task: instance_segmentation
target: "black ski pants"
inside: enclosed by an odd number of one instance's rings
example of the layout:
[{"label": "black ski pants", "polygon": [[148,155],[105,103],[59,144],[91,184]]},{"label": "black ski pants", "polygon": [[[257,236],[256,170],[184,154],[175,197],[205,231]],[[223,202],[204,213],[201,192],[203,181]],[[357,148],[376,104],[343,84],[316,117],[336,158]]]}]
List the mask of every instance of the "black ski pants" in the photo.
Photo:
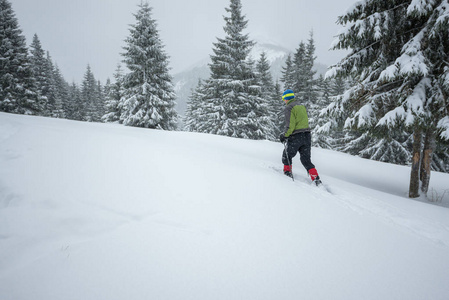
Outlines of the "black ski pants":
[{"label": "black ski pants", "polygon": [[287,147],[286,145],[287,153],[284,148],[282,157],[282,161],[284,165],[291,165],[293,157],[295,157],[298,152],[300,153],[300,158],[301,162],[307,171],[315,167],[311,161],[311,132],[301,132],[290,136],[287,140]]}]

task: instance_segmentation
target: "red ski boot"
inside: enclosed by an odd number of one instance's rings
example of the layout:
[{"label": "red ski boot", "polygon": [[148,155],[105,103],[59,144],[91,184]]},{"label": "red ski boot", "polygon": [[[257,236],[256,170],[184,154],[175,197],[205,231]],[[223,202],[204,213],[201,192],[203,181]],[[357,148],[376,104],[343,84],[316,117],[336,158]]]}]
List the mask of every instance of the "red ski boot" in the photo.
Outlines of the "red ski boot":
[{"label": "red ski boot", "polygon": [[322,183],[316,169],[314,168],[313,168],[308,171],[308,172],[313,182],[318,186]]},{"label": "red ski boot", "polygon": [[293,178],[292,169],[292,165],[284,165],[284,174],[289,177],[292,178]]}]

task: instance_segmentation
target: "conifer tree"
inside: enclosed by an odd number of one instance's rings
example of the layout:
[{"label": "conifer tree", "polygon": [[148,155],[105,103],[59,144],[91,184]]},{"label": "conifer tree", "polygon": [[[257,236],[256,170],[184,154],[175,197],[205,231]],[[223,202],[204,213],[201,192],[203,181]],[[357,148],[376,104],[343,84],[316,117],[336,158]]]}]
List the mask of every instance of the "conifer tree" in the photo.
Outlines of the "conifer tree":
[{"label": "conifer tree", "polygon": [[120,101],[123,95],[123,71],[121,65],[119,64],[115,72],[114,77],[115,81],[106,92],[105,98],[106,100],[105,107],[106,105],[106,113],[102,118],[104,122],[119,122],[121,113],[119,106]]},{"label": "conifer tree", "polygon": [[285,124],[284,109],[285,105],[283,101],[282,100],[282,95],[281,86],[279,82],[280,81],[276,81],[271,98],[271,107],[273,108],[274,112],[272,115],[272,120],[274,124],[274,137],[276,141],[280,134],[284,132],[285,128]]},{"label": "conifer tree", "polygon": [[19,26],[10,2],[7,0],[0,0],[0,111],[24,114],[36,114],[40,109],[37,96],[36,88],[31,66],[28,55],[28,50],[25,39]]},{"label": "conifer tree", "polygon": [[47,103],[46,108],[44,114],[46,116],[50,116],[50,118],[53,114],[53,111],[55,111],[56,103],[58,96],[58,95],[55,72],[56,72],[55,67],[55,65],[54,65],[51,57],[49,51],[47,51],[46,56],[46,60],[48,76],[48,90],[46,91]]},{"label": "conifer tree", "polygon": [[331,95],[334,96],[338,96],[343,95],[346,90],[346,84],[344,79],[343,76],[337,76],[331,80]]},{"label": "conifer tree", "polygon": [[[316,50],[315,43],[313,36],[313,31],[311,30],[309,39],[305,47],[304,62],[305,85],[304,90],[305,91],[304,96],[304,102],[310,106],[316,105],[317,99],[317,82],[315,78],[316,72],[313,68],[315,63],[316,58],[315,53]],[[313,112],[314,116],[316,114]]]},{"label": "conifer tree", "polygon": [[126,40],[125,53],[121,54],[124,56],[124,62],[130,71],[130,73],[125,75],[123,81],[124,95],[120,104],[121,114],[120,120],[123,124],[131,126],[162,129],[167,130],[174,130],[177,126],[177,114],[174,108],[175,104],[175,95],[171,77],[168,71],[168,57],[163,48],[163,45],[157,29],[156,22],[151,15],[152,9],[146,1],[145,3],[139,5],[139,11],[135,14],[136,24],[130,26],[130,35]]},{"label": "conifer tree", "polygon": [[283,82],[283,84],[284,90],[289,89],[294,89],[295,87],[296,82],[295,75],[295,70],[291,55],[290,53],[287,57],[284,68],[283,66],[282,69],[282,73],[281,82]]},{"label": "conifer tree", "polygon": [[447,149],[449,149],[449,142],[438,142],[436,146],[435,152],[432,161],[432,169],[436,170],[437,171],[449,173],[449,153]]},{"label": "conifer tree", "polygon": [[184,121],[184,130],[191,132],[208,132],[208,131],[205,125],[207,120],[205,119],[206,114],[203,110],[204,107],[203,102],[204,97],[205,99],[205,94],[203,82],[200,79],[195,89],[191,94],[188,101]]},{"label": "conifer tree", "polygon": [[[345,96],[339,98],[337,103],[331,105],[333,116],[348,114],[345,123],[346,128],[354,128],[382,138],[391,138],[391,130],[405,128],[413,131],[412,169],[409,193],[409,197],[417,197],[419,193],[420,168],[421,172],[422,191],[426,194],[430,177],[430,169],[435,139],[449,140],[448,96],[449,88],[449,70],[446,59],[449,52],[449,18],[447,1],[414,1],[408,0],[396,1],[365,0],[359,2],[343,16],[339,17],[338,22],[346,27],[334,44],[335,49],[352,49],[350,54],[329,71],[329,76],[352,76],[358,81]],[[426,141],[422,150],[422,135]],[[400,132],[397,136],[402,136],[405,132]]]},{"label": "conifer tree", "polygon": [[105,100],[104,89],[99,79],[96,83],[96,87],[95,92],[96,90],[95,97],[94,101],[95,99],[94,105],[95,111],[93,121],[97,122],[101,122],[102,117],[105,113]]},{"label": "conifer tree", "polygon": [[46,113],[48,110],[49,92],[51,88],[51,81],[52,71],[46,57],[45,51],[43,49],[40,41],[36,33],[33,37],[33,40],[30,47],[30,61],[32,70],[36,85],[36,89],[38,100],[39,114],[44,115],[49,115]]},{"label": "conifer tree", "polygon": [[255,74],[253,63],[249,59],[249,53],[254,43],[243,31],[246,27],[248,22],[242,14],[241,0],[230,0],[230,6],[225,10],[231,15],[223,17],[226,23],[224,30],[226,34],[225,38],[218,38],[214,46],[210,64],[211,74],[210,78],[204,82],[202,104],[205,119],[204,130],[208,133],[241,138],[258,139],[272,139],[272,124],[267,103],[262,97],[262,91]]},{"label": "conifer tree", "polygon": [[65,118],[68,119],[75,120],[76,118],[77,110],[77,106],[76,97],[73,92],[72,89],[72,85],[71,85],[67,82],[64,79],[64,86],[66,95],[65,97],[65,101],[63,107]]},{"label": "conifer tree", "polygon": [[104,122],[108,122],[106,121],[107,117],[106,116],[108,115],[109,111],[109,104],[110,100],[109,96],[111,93],[112,88],[112,84],[110,78],[107,78],[106,82],[103,89],[104,99],[104,113],[101,117],[101,121]]},{"label": "conifer tree", "polygon": [[96,108],[97,96],[97,84],[93,73],[92,72],[90,65],[88,65],[84,77],[82,84],[81,93],[83,105],[83,109],[82,113],[84,121],[93,122],[96,120],[96,112],[97,106]]},{"label": "conifer tree", "polygon": [[73,111],[67,116],[71,119],[75,120],[80,121],[84,120],[84,104],[82,98],[80,89],[76,84],[74,81],[70,86],[69,89],[69,98],[73,106]]},{"label": "conifer tree", "polygon": [[262,52],[259,60],[256,65],[256,76],[261,86],[262,98],[267,102],[268,108],[269,113],[273,127],[272,126],[271,132],[272,140],[277,140],[277,138],[280,134],[279,121],[279,114],[282,110],[283,103],[280,99],[281,92],[279,86],[275,86],[270,70],[270,66],[265,52]]},{"label": "conifer tree", "polygon": [[264,95],[271,94],[274,88],[274,85],[272,76],[270,70],[270,66],[265,52],[262,52],[258,61],[257,60],[256,69],[256,75],[261,85],[262,94]]},{"label": "conifer tree", "polygon": [[53,78],[55,93],[54,107],[50,115],[55,118],[66,118],[65,110],[68,105],[68,86],[63,77],[58,66],[56,64],[53,71]]},{"label": "conifer tree", "polygon": [[[316,121],[314,129],[314,133],[312,136],[312,144],[315,146],[328,149],[332,149],[333,147],[331,140],[335,137],[329,137],[327,133],[317,130],[326,123],[327,120],[320,115],[320,111],[317,111]],[[330,86],[330,80],[326,80],[323,75],[320,75],[316,81],[317,87],[317,107],[322,108],[326,108],[330,103],[331,99],[330,93],[331,95]]]},{"label": "conifer tree", "polygon": [[330,102],[330,98],[332,94],[331,87],[332,83],[330,79],[325,79],[323,75],[321,73],[316,81],[317,87],[317,91],[320,103],[326,103],[328,104],[324,106],[322,105],[319,106],[323,107],[327,107],[327,106]]},{"label": "conifer tree", "polygon": [[303,41],[301,41],[294,55],[293,60],[292,72],[293,74],[293,84],[292,88],[295,94],[295,98],[299,99],[304,105],[306,100],[306,92],[307,78],[308,80],[306,69],[307,71],[306,51],[306,47]]}]

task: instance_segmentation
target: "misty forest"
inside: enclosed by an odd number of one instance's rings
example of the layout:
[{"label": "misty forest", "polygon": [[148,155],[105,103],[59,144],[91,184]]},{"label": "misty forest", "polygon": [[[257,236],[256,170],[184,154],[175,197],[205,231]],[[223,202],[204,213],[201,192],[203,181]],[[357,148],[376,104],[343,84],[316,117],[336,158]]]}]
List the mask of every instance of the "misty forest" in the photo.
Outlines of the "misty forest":
[{"label": "misty forest", "polygon": [[40,41],[37,32],[28,46],[9,0],[0,0],[0,112],[40,116],[90,122],[116,123],[130,126],[173,131],[189,131],[247,139],[276,141],[284,126],[282,92],[286,89],[292,89],[299,100],[307,109],[311,126],[314,147],[336,150],[369,159],[411,167],[409,197],[414,198],[428,191],[431,170],[449,173],[449,8],[446,1],[378,0],[360,1],[335,21],[342,27],[331,48],[348,50],[348,55],[325,72],[318,72],[313,31],[282,57],[280,70],[273,70],[273,62],[263,50],[255,57],[251,54],[256,44],[245,30],[247,22],[241,0],[231,0],[223,21],[223,37],[216,37],[205,76],[193,76],[196,84],[181,95],[175,88],[174,76],[170,74],[169,59],[158,31],[157,20],[152,18],[152,7],[145,1],[137,7],[134,24],[130,25],[129,34],[124,40],[122,63],[105,83],[99,82],[88,64],[82,83],[67,82],[50,53]]}]

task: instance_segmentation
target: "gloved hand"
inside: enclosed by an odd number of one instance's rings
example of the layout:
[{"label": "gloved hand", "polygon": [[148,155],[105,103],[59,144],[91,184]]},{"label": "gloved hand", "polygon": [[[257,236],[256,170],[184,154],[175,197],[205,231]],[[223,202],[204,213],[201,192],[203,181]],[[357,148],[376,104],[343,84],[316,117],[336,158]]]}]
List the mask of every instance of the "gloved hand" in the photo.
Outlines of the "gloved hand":
[{"label": "gloved hand", "polygon": [[286,136],[282,133],[281,133],[279,138],[282,143],[283,143],[289,138],[285,137]]}]

